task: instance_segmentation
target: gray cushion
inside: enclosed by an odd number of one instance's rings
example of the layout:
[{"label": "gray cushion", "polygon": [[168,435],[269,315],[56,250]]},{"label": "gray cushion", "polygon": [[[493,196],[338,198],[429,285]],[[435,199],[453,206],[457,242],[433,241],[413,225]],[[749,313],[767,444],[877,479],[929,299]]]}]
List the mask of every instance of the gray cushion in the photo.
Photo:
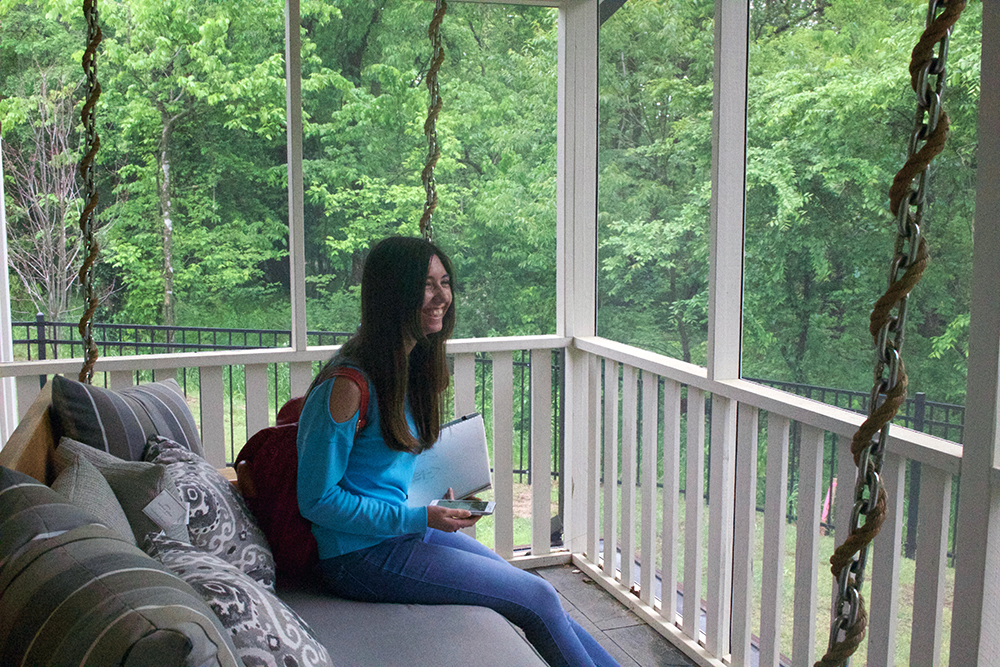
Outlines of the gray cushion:
[{"label": "gray cushion", "polygon": [[330,656],[305,622],[273,593],[265,589],[241,571],[213,555],[202,552],[192,545],[171,540],[161,535],[149,535],[144,545],[145,550],[199,592],[221,621],[231,636],[238,655],[246,665],[275,667],[310,666],[318,667],[331,665]]},{"label": "gray cushion", "polygon": [[203,451],[196,424],[176,381],[170,380],[145,384],[118,391],[109,390],[85,384],[56,375],[52,380],[52,401],[50,411],[57,436],[66,436],[126,460],[141,461],[148,435],[162,435],[182,444],[192,451],[202,455]]},{"label": "gray cushion", "polygon": [[275,565],[269,544],[236,488],[213,466],[198,455],[185,449],[182,445],[161,436],[150,436],[146,457],[148,461],[164,466],[169,477],[180,491],[182,500],[188,504],[187,541],[201,551],[212,554],[245,573],[273,592],[275,579]]},{"label": "gray cushion", "polygon": [[86,458],[98,470],[108,483],[124,511],[134,536],[135,544],[141,544],[146,534],[163,530],[176,539],[186,539],[187,529],[182,517],[180,523],[161,527],[142,510],[161,494],[165,493],[180,502],[181,494],[167,472],[165,466],[139,461],[126,461],[64,436],[56,448],[54,455],[56,473],[60,474],[79,457]]},{"label": "gray cushion", "polygon": [[437,667],[495,667],[499,665],[515,667],[548,667],[546,663],[515,627],[499,614],[485,607],[457,605],[418,605],[356,602],[333,597],[318,588],[298,587],[278,590],[280,597],[304,619],[328,648],[335,665],[354,667],[407,667],[430,665]]},{"label": "gray cushion", "polygon": [[125,540],[135,545],[135,538],[125,513],[110,486],[98,470],[84,457],[73,453],[73,462],[52,482],[52,489],[64,496],[72,503],[94,515],[101,523],[114,531]]},{"label": "gray cushion", "polygon": [[89,667],[154,665],[186,667],[197,665],[239,667],[234,649],[218,619],[190,586],[74,505],[67,504],[60,494],[17,472],[0,468],[0,609],[0,665],[56,665],[85,664]]}]

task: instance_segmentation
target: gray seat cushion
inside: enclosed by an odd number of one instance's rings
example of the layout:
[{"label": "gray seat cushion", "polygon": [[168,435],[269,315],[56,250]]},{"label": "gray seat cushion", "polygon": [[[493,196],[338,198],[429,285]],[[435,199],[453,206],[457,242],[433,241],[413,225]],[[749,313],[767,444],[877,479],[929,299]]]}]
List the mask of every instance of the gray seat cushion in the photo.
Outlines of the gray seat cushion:
[{"label": "gray seat cushion", "polygon": [[342,600],[319,591],[296,588],[279,590],[279,596],[306,621],[327,648],[334,664],[341,667],[546,667],[546,663],[513,625],[493,610],[483,607],[452,605],[425,605],[379,604]]}]

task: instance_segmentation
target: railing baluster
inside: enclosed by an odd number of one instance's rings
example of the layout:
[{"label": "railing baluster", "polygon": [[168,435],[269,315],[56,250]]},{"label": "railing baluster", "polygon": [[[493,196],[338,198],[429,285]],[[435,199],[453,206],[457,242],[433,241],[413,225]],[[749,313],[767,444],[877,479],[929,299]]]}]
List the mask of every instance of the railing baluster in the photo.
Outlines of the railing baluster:
[{"label": "railing baluster", "polygon": [[204,450],[205,459],[214,466],[219,467],[226,465],[224,414],[224,398],[223,375],[221,366],[209,366],[200,368],[200,389],[199,394],[200,398],[201,434]]},{"label": "railing baluster", "polygon": [[661,550],[661,613],[670,624],[677,623],[677,595],[679,523],[680,470],[681,430],[681,384],[667,378],[664,382],[663,409],[663,456]]},{"label": "railing baluster", "polygon": [[615,578],[617,567],[616,558],[617,554],[618,462],[618,396],[618,363],[606,359],[604,377],[604,420],[603,437],[604,455],[603,488],[604,501],[603,518],[603,568],[605,575],[612,579]]},{"label": "railing baluster", "polygon": [[938,469],[925,468],[921,483],[922,487],[919,502],[919,523],[917,537],[913,600],[913,622],[911,633],[909,665],[913,667],[933,667],[938,664],[942,646],[943,611],[945,603],[945,576],[952,488],[952,475]]},{"label": "railing baluster", "polygon": [[729,652],[730,623],[730,607],[732,595],[732,568],[735,490],[736,401],[717,395],[713,395],[711,420],[710,507],[708,548],[706,642],[707,649],[715,655],[723,655]]},{"label": "railing baluster", "polygon": [[455,384],[454,393],[455,399],[454,414],[456,418],[476,412],[475,395],[475,353],[468,353],[455,355],[454,362],[454,374]]},{"label": "railing baluster", "polygon": [[547,555],[551,550],[552,523],[551,519],[552,461],[552,439],[551,350],[544,349],[531,351],[531,454],[532,530],[532,555]]},{"label": "railing baluster", "polygon": [[494,515],[495,549],[500,556],[509,559],[513,557],[513,509],[514,505],[513,482],[513,352],[492,352],[493,390],[493,440],[494,462],[494,498],[500,510]]},{"label": "railing baluster", "polygon": [[819,525],[822,497],[821,493],[824,432],[814,427],[802,424],[801,430],[796,538],[794,616],[793,633],[793,659],[795,664],[813,664],[815,653],[818,566],[819,560]]},{"label": "railing baluster", "polygon": [[635,582],[634,572],[635,568],[635,521],[637,441],[637,369],[628,365],[623,365],[622,372],[623,379],[622,422],[621,518],[621,554],[620,561],[621,584],[630,590]]},{"label": "railing baluster", "polygon": [[758,437],[758,410],[750,406],[742,405],[738,409],[737,421],[736,474],[736,504],[734,520],[733,565],[733,586],[731,651],[732,655],[731,664],[735,667],[748,667],[751,663],[753,565],[755,549],[756,497]]},{"label": "railing baluster", "polygon": [[601,361],[596,355],[589,355],[588,361],[587,396],[588,411],[587,448],[588,474],[587,521],[587,559],[597,567],[600,563],[600,509],[601,487],[601,440],[600,429],[601,373]]},{"label": "railing baluster", "polygon": [[129,388],[134,384],[133,382],[132,371],[110,371],[108,374],[109,380],[109,384],[108,388],[116,391]]},{"label": "railing baluster", "polygon": [[687,391],[687,430],[685,499],[684,560],[683,631],[697,642],[701,632],[702,565],[703,541],[701,529],[704,500],[705,430],[705,395],[702,390],[689,385]]},{"label": "railing baluster", "polygon": [[895,666],[898,589],[901,556],[903,505],[903,493],[905,477],[905,459],[891,453],[886,453],[882,465],[882,480],[888,501],[885,520],[872,545],[871,570],[871,587],[869,621],[869,638],[867,654],[869,663],[891,667]]},{"label": "railing baluster", "polygon": [[[454,414],[456,418],[476,412],[475,379],[475,353],[470,353],[454,355]],[[475,525],[461,530],[464,533],[475,538],[479,527]]]},{"label": "railing baluster", "polygon": [[642,374],[642,444],[641,467],[641,515],[640,546],[641,558],[639,588],[641,600],[650,606],[654,606],[656,558],[656,520],[658,441],[658,418],[659,378],[654,374],[644,370]]},{"label": "railing baluster", "polygon": [[778,665],[781,651],[780,640],[783,621],[782,612],[785,550],[787,493],[786,480],[788,476],[790,421],[785,417],[769,412],[767,426],[767,450],[765,468],[765,498],[762,566],[760,639],[760,665]]},{"label": "railing baluster", "polygon": [[271,424],[270,415],[268,389],[268,364],[247,364],[244,370],[245,377],[246,411],[246,438],[248,439],[262,429],[267,427]]}]

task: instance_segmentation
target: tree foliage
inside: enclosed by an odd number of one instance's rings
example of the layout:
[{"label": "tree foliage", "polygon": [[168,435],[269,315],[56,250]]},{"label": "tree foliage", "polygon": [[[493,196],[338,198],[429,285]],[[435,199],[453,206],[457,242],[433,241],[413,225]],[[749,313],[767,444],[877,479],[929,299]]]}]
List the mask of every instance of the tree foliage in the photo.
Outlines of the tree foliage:
[{"label": "tree foliage", "polygon": [[[101,259],[97,279],[107,295],[98,318],[120,322],[287,327],[289,291],[283,1],[277,0],[103,0],[100,121]],[[904,158],[915,110],[905,65],[927,11],[924,0],[752,0],[750,30],[743,365],[745,375],[867,390],[872,354],[867,334],[867,313],[884,286],[895,227],[887,211],[887,187]],[[598,331],[602,335],[696,363],[705,362],[711,168],[714,3],[710,0],[629,0],[602,25],[599,44]],[[435,238],[458,266],[459,337],[551,333],[555,328],[557,11],[540,7],[452,3],[442,29],[446,57],[440,76],[444,108],[436,126],[442,153],[435,173],[439,204],[433,220]],[[370,244],[387,234],[415,234],[425,195],[419,176],[428,152],[424,131],[431,46],[426,33],[434,3],[379,0],[306,0],[301,4],[307,300],[310,329],[353,330],[360,270]],[[42,166],[68,168],[79,155],[79,123],[62,121],[58,148],[45,148],[43,112],[78,110],[84,28],[77,5],[66,0],[0,3],[0,99],[11,244],[15,254],[49,247],[50,279],[23,271],[13,293],[21,312],[43,306],[53,318],[79,304],[71,285],[78,194],[73,186],[31,181]],[[962,400],[968,320],[981,7],[971,3],[953,37],[946,104],[954,120],[949,146],[932,167],[924,231],[932,245],[933,263],[911,302],[905,355],[914,387],[936,400]],[[48,227],[26,226],[37,217]]]}]

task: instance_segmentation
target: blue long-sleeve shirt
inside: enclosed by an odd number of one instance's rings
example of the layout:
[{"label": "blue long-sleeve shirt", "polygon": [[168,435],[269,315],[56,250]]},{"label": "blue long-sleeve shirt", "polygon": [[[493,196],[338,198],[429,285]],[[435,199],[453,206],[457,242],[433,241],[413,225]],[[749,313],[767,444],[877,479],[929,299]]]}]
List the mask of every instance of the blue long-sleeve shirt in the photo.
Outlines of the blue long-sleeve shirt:
[{"label": "blue long-sleeve shirt", "polygon": [[[297,496],[301,514],[313,524],[312,531],[317,541],[320,559],[329,558],[372,546],[394,536],[424,532],[427,527],[427,512],[425,507],[412,508],[405,505],[417,455],[391,449],[385,444],[381,432],[377,401],[369,383],[368,425],[355,437],[358,414],[341,423],[336,423],[330,415],[329,404],[331,391],[335,381],[350,382],[347,378],[334,377],[314,388],[303,407],[298,426],[297,443],[298,455]],[[408,408],[406,418],[412,433],[417,431]]]}]

